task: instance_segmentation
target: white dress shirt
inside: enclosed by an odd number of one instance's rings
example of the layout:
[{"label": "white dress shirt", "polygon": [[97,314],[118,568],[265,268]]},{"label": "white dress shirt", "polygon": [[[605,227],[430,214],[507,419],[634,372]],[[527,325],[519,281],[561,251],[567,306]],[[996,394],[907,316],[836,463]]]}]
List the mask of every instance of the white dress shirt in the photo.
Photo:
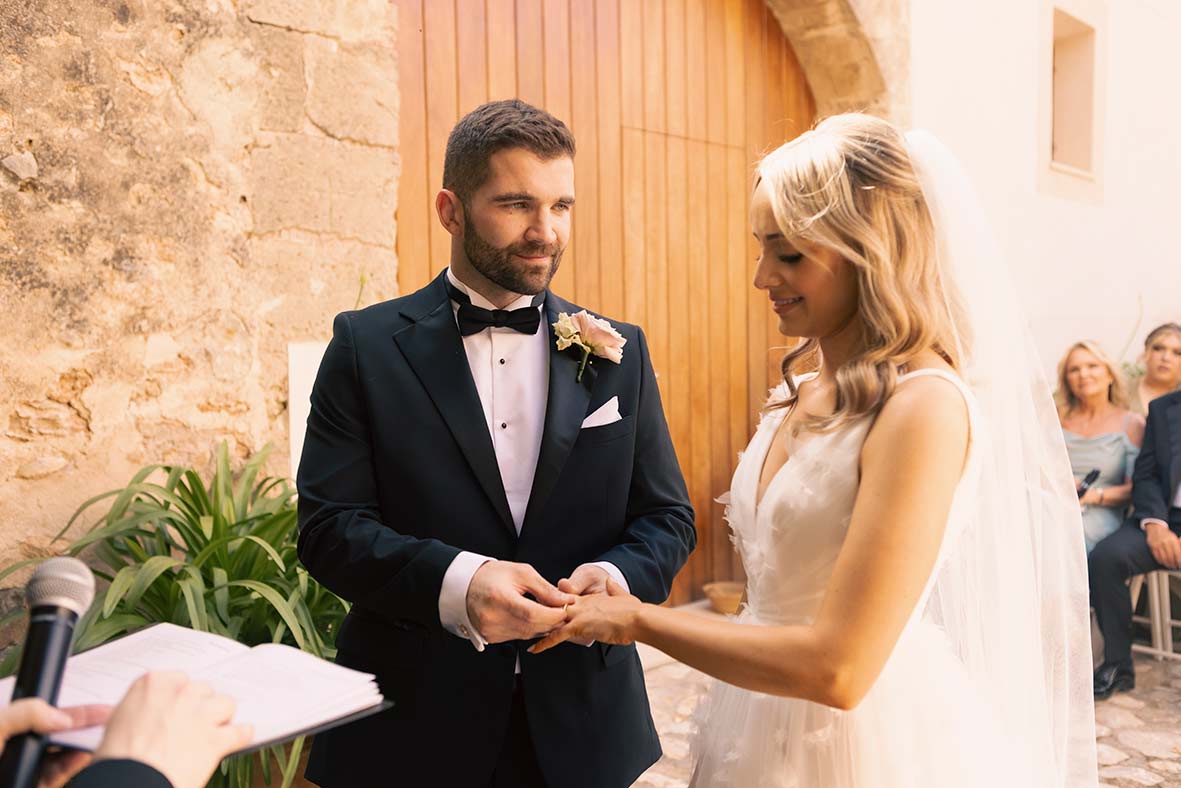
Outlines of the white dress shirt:
[{"label": "white dress shirt", "polygon": [[[464,347],[492,441],[503,486],[516,530],[520,534],[528,504],[543,436],[549,376],[549,333],[543,324],[535,334],[530,335],[505,327],[489,327],[463,338]],[[444,575],[439,600],[440,623],[450,632],[471,641],[477,650],[483,651],[486,643],[471,622],[467,612],[466,597],[473,574],[486,562],[494,559],[464,550],[455,558]],[[473,306],[491,310],[498,307],[460,282],[448,268],[446,274],[451,284],[469,297]],[[625,589],[629,586],[621,571],[610,562],[594,562]],[[511,310],[529,307],[533,297],[524,294],[503,309]],[[453,311],[458,314],[458,305],[453,302]]]}]

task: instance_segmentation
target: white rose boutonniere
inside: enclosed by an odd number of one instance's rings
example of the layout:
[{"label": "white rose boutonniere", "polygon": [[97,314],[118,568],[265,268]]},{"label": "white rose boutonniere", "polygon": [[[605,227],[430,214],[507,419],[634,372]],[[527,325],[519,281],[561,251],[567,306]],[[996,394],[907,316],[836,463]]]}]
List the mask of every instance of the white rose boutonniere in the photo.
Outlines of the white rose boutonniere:
[{"label": "white rose boutonniere", "polygon": [[572,346],[579,348],[582,354],[576,380],[580,382],[585,368],[592,354],[618,364],[622,362],[623,348],[627,340],[618,333],[608,321],[593,316],[583,310],[572,316],[564,312],[559,314],[558,319],[553,325],[555,330],[557,350],[562,351]]}]

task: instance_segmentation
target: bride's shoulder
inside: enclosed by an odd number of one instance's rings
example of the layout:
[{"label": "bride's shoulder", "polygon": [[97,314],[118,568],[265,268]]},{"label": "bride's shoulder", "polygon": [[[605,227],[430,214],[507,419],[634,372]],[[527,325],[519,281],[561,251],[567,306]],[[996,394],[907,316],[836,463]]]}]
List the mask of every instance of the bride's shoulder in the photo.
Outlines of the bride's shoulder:
[{"label": "bride's shoulder", "polygon": [[879,412],[871,433],[880,443],[897,448],[902,444],[914,443],[921,446],[929,441],[960,443],[966,444],[970,433],[971,413],[970,391],[951,367],[944,364],[913,366],[899,378],[898,384]]},{"label": "bride's shoulder", "polygon": [[763,408],[774,408],[787,402],[792,398],[792,386],[797,388],[801,382],[808,380],[815,376],[816,372],[811,372],[792,376],[792,385],[790,387],[786,379],[781,381],[776,385],[770,388]]}]

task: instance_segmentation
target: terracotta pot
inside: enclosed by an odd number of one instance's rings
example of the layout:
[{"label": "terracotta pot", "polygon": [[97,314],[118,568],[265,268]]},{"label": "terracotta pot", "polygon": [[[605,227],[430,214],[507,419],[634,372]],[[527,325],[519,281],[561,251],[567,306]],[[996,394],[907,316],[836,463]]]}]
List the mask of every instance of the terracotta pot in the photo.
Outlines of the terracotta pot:
[{"label": "terracotta pot", "polygon": [[703,590],[709,600],[712,609],[717,612],[728,615],[737,614],[745,588],[744,583],[733,581],[718,581],[705,584]]}]

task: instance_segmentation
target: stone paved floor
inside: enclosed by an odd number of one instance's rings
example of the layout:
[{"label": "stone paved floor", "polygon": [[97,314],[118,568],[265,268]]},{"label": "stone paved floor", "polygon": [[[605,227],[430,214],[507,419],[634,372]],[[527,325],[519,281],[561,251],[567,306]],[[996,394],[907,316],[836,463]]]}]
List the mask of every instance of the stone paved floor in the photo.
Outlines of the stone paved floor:
[{"label": "stone paved floor", "polygon": [[[1136,655],[1137,687],[1132,693],[1119,694],[1096,705],[1100,785],[1112,788],[1139,788],[1146,786],[1181,788],[1181,661],[1158,661],[1142,655]],[[707,677],[657,651],[641,646],[641,652],[653,714],[665,755],[634,784],[639,788],[682,788],[687,785],[691,769],[689,746],[692,714],[708,682]]]}]

